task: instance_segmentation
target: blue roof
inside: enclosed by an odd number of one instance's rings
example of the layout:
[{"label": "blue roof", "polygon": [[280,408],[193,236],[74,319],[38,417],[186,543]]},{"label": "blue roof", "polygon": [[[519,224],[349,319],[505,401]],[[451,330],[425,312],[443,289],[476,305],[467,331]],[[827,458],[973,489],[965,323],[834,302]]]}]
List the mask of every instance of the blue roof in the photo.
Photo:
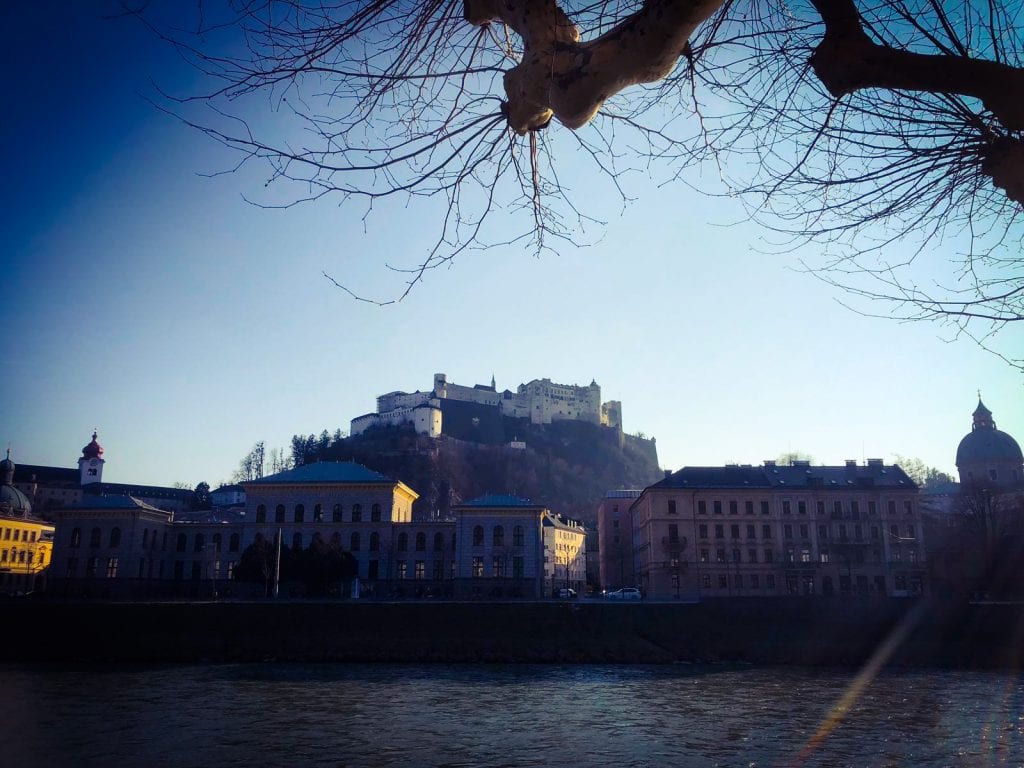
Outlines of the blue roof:
[{"label": "blue roof", "polygon": [[763,466],[685,467],[650,487],[653,488],[721,488],[726,489],[761,488],[799,488],[858,489],[877,487],[917,489],[915,483],[896,465],[887,466],[873,462],[868,465],[814,466],[807,464],[792,466]]},{"label": "blue roof", "polygon": [[163,512],[167,514],[164,510],[160,510],[140,500],[128,495],[98,495],[84,494],[79,505],[68,507],[74,509],[138,509]]},{"label": "blue roof", "polygon": [[395,483],[393,479],[354,462],[320,462],[300,466],[289,470],[242,483],[243,487],[255,484],[349,483],[355,484],[368,483]]},{"label": "blue roof", "polygon": [[522,507],[530,508],[544,506],[535,503],[528,499],[517,497],[512,495],[496,494],[486,494],[464,503],[456,506],[463,507],[488,507],[499,508]]}]

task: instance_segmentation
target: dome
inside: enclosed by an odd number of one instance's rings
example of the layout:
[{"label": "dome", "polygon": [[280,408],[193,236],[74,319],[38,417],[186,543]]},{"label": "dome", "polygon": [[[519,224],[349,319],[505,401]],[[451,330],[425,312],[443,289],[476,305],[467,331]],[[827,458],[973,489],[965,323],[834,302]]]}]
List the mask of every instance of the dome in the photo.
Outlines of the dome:
[{"label": "dome", "polygon": [[87,459],[100,458],[104,452],[104,450],[98,442],[98,436],[96,431],[94,431],[91,442],[82,449],[83,457]]},{"label": "dome", "polygon": [[31,514],[31,503],[24,493],[12,485],[0,485],[0,515],[16,517],[25,517]]},{"label": "dome", "polygon": [[1019,445],[1013,437],[1002,431],[997,429],[990,410],[979,399],[978,406],[974,412],[972,431],[962,439],[957,449],[956,463],[959,468],[969,464],[992,462],[1007,462],[1019,465],[1024,462],[1024,455]]}]

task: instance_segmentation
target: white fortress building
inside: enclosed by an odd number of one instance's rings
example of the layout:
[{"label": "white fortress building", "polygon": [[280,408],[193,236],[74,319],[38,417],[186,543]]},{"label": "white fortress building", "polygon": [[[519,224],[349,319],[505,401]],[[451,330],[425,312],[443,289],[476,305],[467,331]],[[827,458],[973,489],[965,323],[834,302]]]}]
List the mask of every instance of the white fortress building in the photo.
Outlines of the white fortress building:
[{"label": "white fortress building", "polygon": [[448,381],[446,374],[440,373],[434,375],[433,390],[410,393],[395,391],[377,397],[377,411],[351,420],[350,434],[357,435],[372,427],[385,426],[412,425],[417,433],[437,437],[441,435],[443,427],[442,402],[461,402],[493,407],[503,416],[529,419],[532,424],[546,424],[561,420],[578,420],[621,429],[621,401],[601,402],[600,386],[593,380],[589,386],[558,384],[547,378],[534,380],[520,385],[514,393],[510,390],[497,391],[493,376],[490,385],[463,386]]}]

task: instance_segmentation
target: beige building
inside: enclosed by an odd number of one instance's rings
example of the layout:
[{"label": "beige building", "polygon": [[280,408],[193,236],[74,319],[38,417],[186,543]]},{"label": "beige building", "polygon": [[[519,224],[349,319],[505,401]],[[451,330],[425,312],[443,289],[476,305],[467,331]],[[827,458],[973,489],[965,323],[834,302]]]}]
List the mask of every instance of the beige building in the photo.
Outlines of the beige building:
[{"label": "beige building", "polygon": [[54,526],[32,515],[32,506],[27,496],[13,484],[15,468],[9,454],[0,464],[0,594],[24,594],[44,588],[46,575],[51,563]]},{"label": "beige building", "polygon": [[[762,466],[687,467],[646,488],[628,509],[636,582],[649,598],[694,600],[715,597],[782,595],[875,595],[908,596],[925,593],[925,551],[916,484],[900,469],[871,458],[864,466],[850,460],[843,466],[812,466],[807,462],[795,462],[793,466],[778,466],[770,460]],[[612,531],[601,530],[602,539]]]},{"label": "beige building", "polygon": [[544,552],[544,570],[545,584],[550,587],[551,596],[556,596],[561,588],[569,588],[574,590],[580,595],[586,587],[586,531],[582,523],[546,511],[542,518],[542,529]]}]

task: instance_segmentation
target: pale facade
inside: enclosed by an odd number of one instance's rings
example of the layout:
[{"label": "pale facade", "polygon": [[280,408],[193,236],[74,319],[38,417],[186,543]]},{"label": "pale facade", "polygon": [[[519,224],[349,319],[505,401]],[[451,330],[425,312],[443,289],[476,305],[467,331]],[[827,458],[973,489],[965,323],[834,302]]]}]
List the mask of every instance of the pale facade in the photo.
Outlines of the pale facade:
[{"label": "pale facade", "polygon": [[636,580],[633,558],[634,549],[632,538],[632,529],[629,511],[631,505],[641,494],[642,490],[609,490],[598,507],[597,520],[599,555],[599,577],[601,588],[607,591],[617,590],[623,587],[635,586]]},{"label": "pale facade", "polygon": [[559,588],[570,588],[581,594],[586,587],[586,531],[582,523],[546,511],[542,519],[542,529],[544,553],[544,580],[552,595],[557,595]]},{"label": "pale facade", "polygon": [[740,466],[685,468],[648,487],[630,507],[637,582],[648,597],[691,600],[713,597],[784,595],[867,595],[912,596],[927,592],[922,518],[915,484],[897,466],[885,466],[881,460],[869,460],[865,466],[850,460],[845,466],[810,466],[806,461],[783,467],[767,461],[762,467]]},{"label": "pale facade", "polygon": [[33,516],[31,503],[26,495],[13,484],[15,469],[8,450],[8,456],[0,462],[0,594],[24,594],[43,588],[45,584],[45,575],[51,563],[54,527],[48,522]]}]

